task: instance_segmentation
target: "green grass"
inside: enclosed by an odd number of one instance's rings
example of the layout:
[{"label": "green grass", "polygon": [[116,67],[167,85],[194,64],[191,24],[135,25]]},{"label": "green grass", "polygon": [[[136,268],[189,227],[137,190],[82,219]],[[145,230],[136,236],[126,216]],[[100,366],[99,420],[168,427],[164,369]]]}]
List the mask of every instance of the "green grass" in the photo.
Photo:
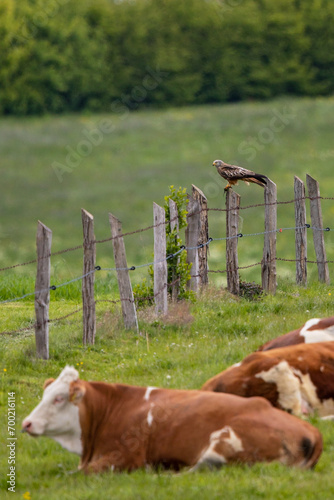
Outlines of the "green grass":
[{"label": "green grass", "polygon": [[[255,102],[163,110],[134,112],[122,118],[116,115],[73,115],[27,119],[0,118],[0,153],[3,165],[0,192],[2,204],[0,259],[2,267],[34,259],[37,221],[41,219],[53,232],[52,252],[82,244],[81,207],[94,214],[96,239],[110,238],[108,212],[112,212],[122,221],[124,233],[153,224],[152,201],[162,204],[169,185],[186,187],[189,192],[193,183],[207,195],[209,208],[224,208],[223,181],[211,163],[216,158],[241,165],[267,175],[277,184],[279,201],[293,200],[293,175],[304,179],[307,172],[319,181],[322,196],[331,197],[334,193],[332,132],[334,117],[334,99],[315,99],[283,99],[262,103]],[[103,119],[110,119],[115,127],[112,133],[103,135],[102,143],[93,147],[89,155],[80,159],[80,164],[70,172],[65,172],[60,184],[52,167],[53,162],[65,163],[69,148],[76,149],[85,138],[85,130],[98,127]],[[152,260],[153,234],[152,230],[126,237],[125,243],[129,265],[138,265]],[[66,281],[80,275],[82,268],[82,254],[81,249],[55,256],[51,261],[54,280]],[[262,260],[263,235],[239,240],[240,266],[245,266]],[[264,231],[263,207],[240,211],[240,229],[244,234]],[[242,206],[263,203],[263,191],[259,186],[242,184],[237,187]],[[277,256],[288,259],[294,258],[294,231],[278,233]],[[225,237],[225,213],[209,212],[209,236]],[[213,242],[210,247],[210,269],[225,269],[224,242]],[[97,263],[104,267],[114,267],[111,242],[97,244]],[[290,204],[278,206],[278,227],[294,227],[294,206]],[[36,265],[32,264],[1,273],[0,279],[11,279],[17,272],[34,277]],[[322,201],[324,225],[331,227],[334,213],[334,201]],[[295,265],[287,262],[277,262],[278,277],[293,274]],[[333,232],[325,234],[328,259],[334,260]],[[260,281],[260,273],[258,267],[243,271],[244,279]],[[311,230],[308,235],[309,259],[314,260]],[[145,271],[137,270],[132,276],[134,281],[140,281]],[[284,123],[273,121],[278,112],[284,116]],[[317,274],[313,263],[308,272]],[[226,278],[211,277],[220,283]]]},{"label": "green grass", "polygon": [[[72,498],[96,499],[109,497],[117,499],[176,498],[194,499],[199,498],[280,498],[313,499],[315,493],[329,499],[333,493],[332,478],[332,466],[334,459],[334,432],[332,423],[320,421],[315,417],[310,420],[323,432],[324,452],[314,471],[301,471],[272,464],[259,464],[254,467],[231,467],[215,472],[206,471],[194,474],[182,473],[178,475],[140,471],[133,474],[103,475],[84,477],[81,473],[69,474],[78,466],[78,459],[48,438],[34,439],[18,432],[23,418],[36,406],[42,393],[42,382],[51,376],[56,377],[66,364],[74,365],[79,371],[82,378],[143,385],[194,389],[199,388],[208,378],[241,359],[267,340],[299,326],[309,318],[333,314],[332,287],[315,283],[306,288],[299,288],[285,280],[275,296],[265,296],[257,303],[234,297],[218,287],[211,286],[192,304],[182,303],[171,308],[167,319],[157,319],[150,308],[139,312],[140,335],[123,331],[121,313],[119,306],[100,304],[97,310],[97,335],[95,346],[83,346],[81,341],[82,331],[80,314],[50,326],[50,361],[44,361],[36,358],[33,332],[0,337],[1,404],[1,435],[7,437],[6,421],[7,393],[13,390],[16,394],[17,458],[17,491],[20,497],[28,490],[33,498],[43,499]],[[12,318],[11,327],[20,327],[23,317],[33,316],[33,302],[23,301],[10,307],[8,315]],[[58,300],[51,303],[54,313],[65,314],[77,306],[76,301]],[[6,439],[1,442],[2,471],[6,469]],[[2,488],[7,487],[3,479]]]},{"label": "green grass", "polygon": [[[319,181],[322,196],[332,197],[334,192],[332,135],[334,111],[334,99],[305,99],[139,112],[130,114],[126,119],[109,115],[47,117],[24,119],[0,119],[0,149],[3,167],[0,188],[2,205],[0,257],[1,268],[35,258],[35,236],[37,220],[41,220],[53,230],[53,252],[82,244],[81,210],[83,206],[95,216],[96,239],[109,238],[108,214],[109,210],[122,220],[124,232],[133,231],[152,224],[152,201],[162,203],[170,184],[190,188],[194,183],[207,195],[209,208],[224,207],[223,182],[212,168],[212,161],[218,157],[268,175],[277,184],[279,201],[293,200],[293,175],[303,178],[307,172]],[[278,261],[277,265],[278,287],[276,295],[253,302],[231,296],[222,287],[225,278],[210,274],[210,286],[195,302],[174,307],[166,319],[157,319],[151,309],[139,311],[140,335],[123,331],[120,305],[103,302],[97,303],[97,333],[95,346],[82,346],[82,320],[80,311],[64,321],[50,323],[50,361],[36,359],[33,329],[0,337],[1,436],[6,437],[7,392],[16,392],[16,424],[18,432],[22,420],[39,401],[44,379],[58,374],[66,364],[75,365],[85,379],[191,389],[198,388],[210,377],[241,359],[267,340],[300,326],[309,318],[334,315],[332,286],[318,284],[316,266],[308,265],[309,287],[299,288],[293,284],[294,264]],[[68,473],[77,469],[78,458],[48,439],[35,439],[17,433],[17,497],[29,492],[32,499],[85,498],[148,499],[283,498],[309,499],[333,497],[332,466],[334,459],[334,432],[332,423],[319,421],[315,416],[312,421],[324,434],[324,452],[315,471],[301,471],[272,464],[260,464],[253,467],[228,467],[220,471],[177,475],[139,471],[132,474],[86,476]],[[60,184],[51,166],[54,161],[65,162],[66,146],[76,147],[83,138],[83,130],[100,122],[104,118],[113,119],[116,128],[71,172],[65,174]],[[11,299],[34,291],[35,263],[0,273],[0,300]],[[24,300],[0,305],[0,332],[32,327],[34,320],[34,300],[30,295]],[[79,281],[51,292],[50,319],[65,315],[81,307],[81,285]],[[71,280],[82,273],[82,251],[76,250],[52,258],[52,285]],[[129,265],[152,261],[153,241],[152,230],[125,238]],[[263,236],[239,239],[239,266],[245,266],[262,260]],[[113,272],[96,273],[96,299],[117,298],[117,285]],[[241,211],[241,232],[252,233],[263,231],[263,207]],[[294,117],[266,143],[262,141],[275,113],[287,111]],[[294,232],[288,231],[277,235],[278,257],[294,258]],[[210,245],[209,269],[225,269],[225,243],[215,242]],[[238,189],[244,206],[263,202],[263,191],[257,186],[239,185]],[[210,237],[225,237],[225,213],[209,212]],[[278,206],[278,227],[294,227],[294,209],[293,204]],[[105,267],[114,267],[110,242],[97,245],[97,263]],[[332,226],[334,202],[322,201],[324,226]],[[260,282],[260,270],[259,266],[240,273],[243,280]],[[328,260],[334,260],[333,232],[326,232],[325,237]],[[249,148],[252,140],[259,141],[254,159],[244,153],[246,140]],[[6,439],[1,440],[1,467],[7,469]],[[147,272],[145,268],[130,275],[134,283],[140,281]],[[13,498],[6,490],[6,478],[2,475],[2,498]],[[312,236],[309,232],[309,258],[313,260]]]}]

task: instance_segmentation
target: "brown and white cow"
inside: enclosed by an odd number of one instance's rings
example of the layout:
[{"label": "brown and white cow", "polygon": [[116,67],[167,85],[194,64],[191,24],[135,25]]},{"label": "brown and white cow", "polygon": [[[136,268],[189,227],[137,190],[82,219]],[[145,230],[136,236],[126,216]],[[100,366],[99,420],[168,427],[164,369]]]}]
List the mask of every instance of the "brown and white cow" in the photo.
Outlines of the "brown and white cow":
[{"label": "brown and white cow", "polygon": [[310,424],[273,407],[263,398],[246,399],[231,395],[199,391],[165,389],[82,381],[74,368],[66,367],[55,381],[47,382],[41,402],[23,422],[23,430],[34,436],[50,436],[67,449],[81,455],[80,469],[86,472],[97,472],[105,470],[129,471],[146,466],[161,466],[177,470],[183,467],[190,467],[193,471],[202,465],[220,466],[233,463],[247,463],[278,461],[287,465],[309,468],[315,465],[322,451],[322,438],[320,432]]},{"label": "brown and white cow", "polygon": [[234,394],[245,397],[261,396],[266,398],[275,406],[297,415],[317,412],[322,417],[334,418],[334,342],[321,342],[310,344],[299,344],[266,351],[258,351],[247,356],[243,361],[232,366],[209,380],[203,385],[202,390]]},{"label": "brown and white cow", "polygon": [[258,348],[258,351],[265,351],[271,349],[278,348],[303,343],[314,343],[328,341],[334,341],[334,316],[326,318],[321,319],[315,318],[309,320],[300,328],[289,332],[272,340],[269,341]]}]

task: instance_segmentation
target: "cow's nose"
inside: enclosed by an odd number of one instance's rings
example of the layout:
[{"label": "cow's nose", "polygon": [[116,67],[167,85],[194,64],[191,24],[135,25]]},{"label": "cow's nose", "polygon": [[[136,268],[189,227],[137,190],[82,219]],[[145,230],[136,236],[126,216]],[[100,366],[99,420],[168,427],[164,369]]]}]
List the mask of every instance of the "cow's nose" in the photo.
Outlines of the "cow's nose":
[{"label": "cow's nose", "polygon": [[21,432],[29,432],[30,429],[32,424],[28,421],[29,422],[24,421],[22,424],[22,427]]}]

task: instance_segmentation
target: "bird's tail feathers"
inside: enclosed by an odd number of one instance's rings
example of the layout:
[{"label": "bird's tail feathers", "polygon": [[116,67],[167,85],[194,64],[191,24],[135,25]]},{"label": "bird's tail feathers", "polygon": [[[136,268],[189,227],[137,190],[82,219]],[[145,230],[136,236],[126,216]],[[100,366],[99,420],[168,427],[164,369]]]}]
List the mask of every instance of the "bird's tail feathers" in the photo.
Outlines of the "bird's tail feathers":
[{"label": "bird's tail feathers", "polygon": [[262,186],[263,187],[268,184],[267,183],[268,178],[264,175],[259,174],[255,174],[251,176],[244,179],[246,181],[254,183]]}]

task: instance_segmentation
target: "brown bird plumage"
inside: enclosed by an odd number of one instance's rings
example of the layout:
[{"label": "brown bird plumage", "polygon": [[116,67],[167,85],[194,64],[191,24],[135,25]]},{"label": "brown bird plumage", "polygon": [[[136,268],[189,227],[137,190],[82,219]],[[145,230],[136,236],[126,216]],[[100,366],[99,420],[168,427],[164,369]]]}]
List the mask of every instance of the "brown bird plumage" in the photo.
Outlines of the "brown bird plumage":
[{"label": "brown bird plumage", "polygon": [[250,170],[235,165],[231,165],[226,163],[221,160],[216,160],[212,163],[217,169],[218,172],[228,183],[225,188],[225,192],[234,185],[240,180],[242,180],[248,184],[253,183],[257,184],[263,187],[267,184],[267,177],[261,174],[257,174]]}]

